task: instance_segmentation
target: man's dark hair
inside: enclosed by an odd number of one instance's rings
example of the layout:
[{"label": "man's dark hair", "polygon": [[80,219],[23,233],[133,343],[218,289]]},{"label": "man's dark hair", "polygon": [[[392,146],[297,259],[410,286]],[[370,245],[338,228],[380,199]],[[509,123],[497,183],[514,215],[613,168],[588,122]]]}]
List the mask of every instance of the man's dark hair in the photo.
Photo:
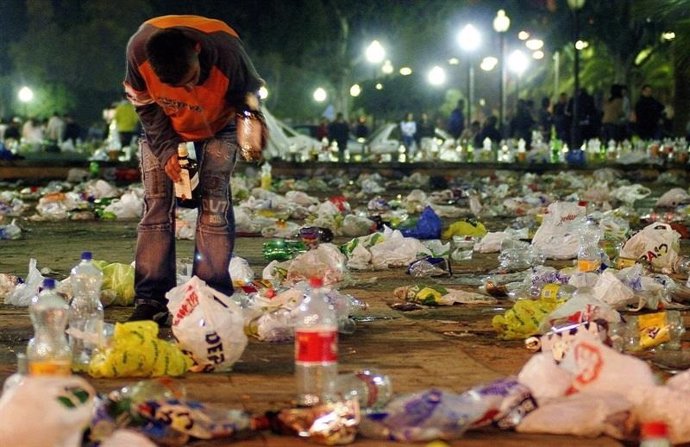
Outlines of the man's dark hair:
[{"label": "man's dark hair", "polygon": [[153,70],[162,82],[168,84],[175,85],[182,81],[189,72],[192,60],[195,55],[195,40],[188,37],[180,30],[171,28],[158,31],[149,38],[146,44],[146,53]]}]

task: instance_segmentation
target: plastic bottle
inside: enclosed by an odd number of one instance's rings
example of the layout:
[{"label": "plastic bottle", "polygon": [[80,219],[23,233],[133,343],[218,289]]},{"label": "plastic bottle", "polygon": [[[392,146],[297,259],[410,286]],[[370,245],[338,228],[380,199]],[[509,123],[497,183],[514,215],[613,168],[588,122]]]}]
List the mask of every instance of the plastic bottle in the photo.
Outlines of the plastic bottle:
[{"label": "plastic bottle", "polygon": [[581,230],[579,237],[579,245],[577,261],[577,268],[579,272],[592,272],[598,270],[601,264],[601,250],[599,246],[599,240],[601,237],[601,233],[596,223],[592,219],[587,219]]},{"label": "plastic bottle", "polygon": [[174,184],[177,201],[178,206],[188,208],[196,208],[200,200],[199,179],[197,162],[189,158],[187,143],[182,143],[178,145],[178,160],[181,168],[180,181]]},{"label": "plastic bottle", "polygon": [[340,374],[337,379],[337,384],[336,388],[339,395],[345,399],[358,399],[361,408],[378,408],[382,407],[391,399],[393,394],[391,381],[388,376],[374,370],[367,369],[345,374]]},{"label": "plastic bottle", "polygon": [[86,251],[81,254],[81,261],[71,270],[70,281],[72,286],[73,298],[70,304],[69,319],[69,329],[79,331],[90,338],[87,340],[70,335],[70,344],[73,355],[73,366],[75,370],[85,370],[90,362],[92,351],[102,345],[104,318],[104,310],[100,299],[103,276],[102,271],[93,264],[91,252]]},{"label": "plastic bottle", "polygon": [[17,371],[8,377],[3,384],[2,392],[3,394],[16,386],[21,383],[26,376],[28,372],[27,358],[25,353],[18,352],[16,353],[17,359]]},{"label": "plastic bottle", "polygon": [[34,336],[28,343],[27,350],[28,370],[31,375],[62,375],[66,376],[71,374],[72,354],[65,333],[65,329],[68,321],[69,307],[55,290],[55,280],[47,277],[43,282],[43,289],[32,301],[29,311],[34,329]]},{"label": "plastic bottle", "polygon": [[334,308],[327,300],[322,288],[323,284],[321,278],[311,278],[303,300],[299,307],[296,315],[295,334],[295,376],[298,395],[297,399],[300,406],[310,406],[333,400],[336,396],[336,384],[338,372],[338,329],[336,312]]},{"label": "plastic bottle", "polygon": [[662,421],[653,421],[649,422],[643,422],[641,426],[640,447],[670,447],[671,443],[668,437],[668,429],[666,424]]},{"label": "plastic bottle", "polygon": [[261,170],[261,178],[260,176],[261,189],[267,190],[271,190],[272,178],[272,166],[267,162],[262,165]]}]

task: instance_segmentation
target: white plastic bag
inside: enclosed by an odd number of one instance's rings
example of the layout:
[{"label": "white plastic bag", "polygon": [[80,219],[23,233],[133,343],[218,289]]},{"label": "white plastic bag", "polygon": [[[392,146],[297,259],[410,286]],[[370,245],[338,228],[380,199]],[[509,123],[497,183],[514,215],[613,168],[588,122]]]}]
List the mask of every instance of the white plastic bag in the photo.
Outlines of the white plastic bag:
[{"label": "white plastic bag", "polygon": [[665,207],[674,208],[681,205],[686,204],[690,202],[690,195],[688,195],[687,191],[681,188],[672,188],[661,196],[656,202],[655,207]]},{"label": "white plastic bag", "polygon": [[585,216],[586,208],[575,203],[567,202],[556,202],[548,205],[548,212],[544,217],[542,224],[536,232],[532,240],[532,245],[540,250],[547,258],[554,259],[571,259],[576,257],[579,247],[579,236],[578,232],[579,224]]},{"label": "white plastic bag", "polygon": [[190,355],[196,363],[190,370],[197,371],[227,371],[241,356],[247,344],[247,338],[244,332],[244,321],[241,309],[231,298],[211,288],[195,275],[188,282],[169,291],[166,295],[169,310],[172,316],[172,331],[181,349]]},{"label": "white plastic bag", "polygon": [[624,245],[620,252],[621,257],[636,259],[643,259],[650,263],[657,270],[672,270],[678,258],[680,234],[675,231],[669,224],[661,223],[652,223],[631,237]]},{"label": "white plastic bag", "polygon": [[29,272],[24,284],[18,284],[12,292],[5,298],[5,304],[8,304],[18,306],[29,306],[33,297],[37,295],[42,282],[44,278],[36,266],[37,262],[35,258],[31,258],[29,264]]},{"label": "white plastic bag", "polygon": [[331,243],[321,243],[316,249],[310,250],[297,256],[290,264],[287,274],[287,281],[291,284],[308,279],[315,276],[321,278],[326,285],[343,281],[346,269],[345,265],[346,257],[340,251],[338,247]]},{"label": "white plastic bag", "polygon": [[18,385],[6,391],[0,399],[0,446],[45,447],[76,447],[81,446],[83,431],[89,423],[93,409],[95,392],[88,382],[77,376],[68,377],[27,377]]}]

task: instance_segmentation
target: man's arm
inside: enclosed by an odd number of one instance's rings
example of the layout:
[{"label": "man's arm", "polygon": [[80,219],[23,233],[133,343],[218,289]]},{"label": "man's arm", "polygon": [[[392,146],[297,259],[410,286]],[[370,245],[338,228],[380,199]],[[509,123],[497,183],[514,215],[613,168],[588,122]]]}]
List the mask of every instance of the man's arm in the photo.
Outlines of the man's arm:
[{"label": "man's arm", "polygon": [[153,98],[149,95],[146,84],[138,69],[137,61],[134,55],[137,43],[130,40],[127,51],[127,62],[126,75],[124,83],[125,92],[128,99],[134,106],[139,117],[147,141],[151,150],[158,159],[161,166],[165,166],[171,157],[176,154],[178,145],[182,140],[173,129],[169,118],[160,106],[154,102]]}]

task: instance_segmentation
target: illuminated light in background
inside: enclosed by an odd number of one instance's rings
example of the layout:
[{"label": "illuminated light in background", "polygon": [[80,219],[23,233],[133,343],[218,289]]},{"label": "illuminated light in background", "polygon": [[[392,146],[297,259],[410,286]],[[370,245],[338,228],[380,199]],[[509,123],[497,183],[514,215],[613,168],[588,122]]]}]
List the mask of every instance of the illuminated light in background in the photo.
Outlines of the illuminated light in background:
[{"label": "illuminated light in background", "polygon": [[350,95],[354,97],[358,97],[361,93],[362,90],[360,85],[359,84],[355,84],[351,86],[350,91]]},{"label": "illuminated light in background", "polygon": [[317,102],[324,102],[327,98],[327,94],[326,90],[320,87],[314,91],[313,95],[313,99]]},{"label": "illuminated light in background", "polygon": [[427,75],[427,79],[430,84],[434,86],[439,86],[444,84],[446,80],[446,75],[445,71],[442,67],[438,66],[433,66]]}]

